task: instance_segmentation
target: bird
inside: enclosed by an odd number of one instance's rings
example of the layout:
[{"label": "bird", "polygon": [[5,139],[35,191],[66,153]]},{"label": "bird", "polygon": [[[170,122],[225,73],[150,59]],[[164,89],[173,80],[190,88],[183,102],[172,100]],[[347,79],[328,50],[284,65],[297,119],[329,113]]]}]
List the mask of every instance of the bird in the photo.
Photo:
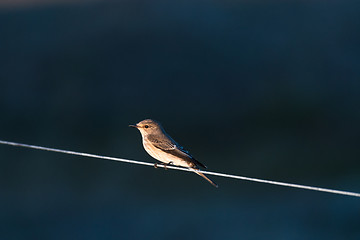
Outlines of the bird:
[{"label": "bird", "polygon": [[[193,172],[201,176],[216,188],[219,186],[203,174],[204,173],[199,172],[200,168],[207,168],[206,166],[197,160],[186,150],[174,140],[166,133],[164,129],[158,121],[150,119],[146,119],[141,121],[134,125],[129,125],[129,127],[133,127],[138,129],[142,136],[142,140],[143,146],[146,151],[150,156],[163,163],[165,170],[168,165],[172,165],[184,167],[193,170]],[[153,167],[157,167],[156,162]]]}]

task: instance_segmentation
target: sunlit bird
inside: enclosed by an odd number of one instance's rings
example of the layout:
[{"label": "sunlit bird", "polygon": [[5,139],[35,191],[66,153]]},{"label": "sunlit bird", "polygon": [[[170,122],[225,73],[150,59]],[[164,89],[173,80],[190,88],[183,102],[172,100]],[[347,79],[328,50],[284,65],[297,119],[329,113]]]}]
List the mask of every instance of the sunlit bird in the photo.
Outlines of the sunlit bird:
[{"label": "sunlit bird", "polygon": [[[142,135],[142,139],[143,145],[147,153],[154,158],[161,162],[165,164],[165,169],[167,165],[172,165],[184,167],[194,170],[195,173],[199,175],[205,179],[214,186],[217,187],[219,186],[211,180],[202,173],[198,171],[200,168],[206,168],[206,166],[198,161],[187,151],[180,145],[173,140],[165,131],[161,125],[157,121],[150,119],[146,119],[134,125],[129,125],[130,127],[134,127],[138,129]],[[154,166],[156,167],[156,163]]]}]

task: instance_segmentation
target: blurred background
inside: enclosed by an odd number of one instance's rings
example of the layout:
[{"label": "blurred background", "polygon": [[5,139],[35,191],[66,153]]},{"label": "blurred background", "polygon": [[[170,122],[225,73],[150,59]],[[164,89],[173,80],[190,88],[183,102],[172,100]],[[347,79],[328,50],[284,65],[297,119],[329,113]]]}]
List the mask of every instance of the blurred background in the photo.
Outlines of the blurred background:
[{"label": "blurred background", "polygon": [[[360,1],[261,1],[141,0],[129,1],[1,0],[0,5],[0,139],[24,143],[151,162],[155,162],[142,148],[140,132],[127,126],[151,117],[161,122],[170,135],[213,171],[294,183],[360,192],[360,10]],[[360,200],[356,198],[210,176],[220,187],[216,189],[195,174],[116,162],[0,145],[0,239],[290,239],[360,239]]]}]

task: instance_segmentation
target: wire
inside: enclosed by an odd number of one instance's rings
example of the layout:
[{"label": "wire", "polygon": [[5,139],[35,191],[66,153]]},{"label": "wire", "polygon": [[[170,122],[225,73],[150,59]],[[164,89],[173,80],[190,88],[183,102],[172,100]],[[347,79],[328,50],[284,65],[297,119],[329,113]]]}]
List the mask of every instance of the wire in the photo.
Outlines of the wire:
[{"label": "wire", "polygon": [[[298,188],[303,189],[329,193],[349,196],[360,197],[360,193],[338,190],[324,188],[311,186],[274,181],[255,178],[241,176],[229,174],[208,171],[196,170],[204,174],[218,176],[228,178],[244,180],[248,181],[264,183],[268,184],[277,185],[294,188]],[[45,151],[56,152],[65,154],[76,155],[86,157],[124,162],[128,163],[149,166],[154,166],[154,164],[152,163],[126,159],[104,156],[93,154],[64,150],[33,145],[19,143],[0,140],[0,144],[9,145],[19,147],[41,150]],[[191,172],[195,170],[192,169],[185,168],[174,166],[166,166],[161,164],[157,164],[157,167],[160,167],[170,169],[185,171]]]}]

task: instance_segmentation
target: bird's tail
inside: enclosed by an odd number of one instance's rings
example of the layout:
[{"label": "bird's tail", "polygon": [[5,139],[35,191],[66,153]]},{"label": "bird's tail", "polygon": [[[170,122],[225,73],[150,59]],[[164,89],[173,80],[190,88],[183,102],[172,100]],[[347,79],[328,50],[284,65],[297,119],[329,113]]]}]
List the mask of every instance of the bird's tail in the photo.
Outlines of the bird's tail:
[{"label": "bird's tail", "polygon": [[215,187],[218,188],[218,185],[207,177],[202,173],[196,170],[194,170],[195,173],[202,177]]}]

